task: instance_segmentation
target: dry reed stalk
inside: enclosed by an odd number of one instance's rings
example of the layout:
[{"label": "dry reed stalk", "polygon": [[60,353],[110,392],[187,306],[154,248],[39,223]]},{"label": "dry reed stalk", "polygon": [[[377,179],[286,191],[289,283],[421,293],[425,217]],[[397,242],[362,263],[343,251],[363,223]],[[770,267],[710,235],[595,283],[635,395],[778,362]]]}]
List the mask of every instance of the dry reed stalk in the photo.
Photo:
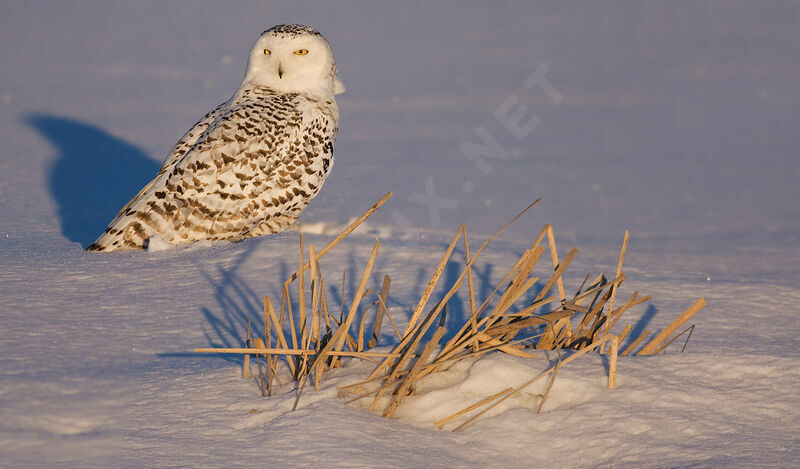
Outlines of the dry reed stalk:
[{"label": "dry reed stalk", "polygon": [[626,347],[622,353],[622,356],[626,356],[630,353],[649,335],[651,331],[645,330],[637,339]]},{"label": "dry reed stalk", "polygon": [[496,317],[502,316],[520,297],[538,281],[538,277],[528,278],[531,272],[538,262],[544,250],[542,246],[526,251],[522,256],[519,268],[515,274],[510,284],[501,296],[492,314]]},{"label": "dry reed stalk", "polygon": [[303,234],[299,233],[300,254],[299,258],[298,281],[298,313],[300,324],[300,343],[302,348],[307,348],[307,323],[305,301],[305,284],[304,251]]},{"label": "dry reed stalk", "polygon": [[[358,345],[357,340],[350,335],[349,330],[345,337],[345,344],[350,351],[357,351]],[[361,302],[372,293],[374,289],[367,289],[361,296]],[[341,325],[341,322],[332,316],[331,318],[333,319],[337,326],[337,327]]]},{"label": "dry reed stalk", "polygon": [[[196,353],[212,353],[235,354],[248,354],[261,355],[265,354],[298,356],[307,355],[314,355],[318,353],[316,350],[300,349],[268,348],[261,346],[257,348],[196,348],[192,350]],[[337,350],[326,351],[327,355],[340,357],[373,358],[399,358],[401,355],[397,353],[389,352],[363,351],[363,352]]]},{"label": "dry reed stalk", "polygon": [[304,374],[301,378],[298,379],[299,382],[297,390],[297,395],[293,405],[291,411],[295,411],[298,405],[303,392],[305,383],[306,381],[307,375]]},{"label": "dry reed stalk", "polygon": [[338,328],[324,348],[320,352],[313,366],[314,370],[318,373],[322,373],[322,367],[331,351],[340,351],[345,341],[345,337],[349,335],[349,330],[361,300],[361,296],[365,291],[367,282],[376,258],[380,244],[378,240],[376,240],[361,279],[346,319]]},{"label": "dry reed stalk", "polygon": [[[265,377],[265,371],[261,368],[260,355],[256,353],[256,360],[258,372],[258,383],[262,393],[262,397],[267,397],[268,389]],[[259,349],[263,350],[266,349],[264,342],[261,338],[253,338],[254,350]],[[268,363],[266,363],[268,370]]]},{"label": "dry reed stalk", "polygon": [[[289,347],[285,337],[283,330],[280,326],[275,328],[279,348],[280,347],[285,350],[290,348]],[[277,317],[276,313],[272,304],[269,296],[266,296],[265,299],[266,307],[272,321],[274,323],[278,324]],[[287,360],[290,370],[293,376],[295,373],[295,368],[293,360]],[[274,361],[276,366],[278,357],[276,356]]]},{"label": "dry reed stalk", "polygon": [[483,399],[480,401],[451,415],[450,416],[435,423],[440,429],[445,425],[451,421],[484,405],[494,400],[503,396],[508,393],[513,391],[515,389],[513,387],[509,387],[502,391]]},{"label": "dry reed stalk", "polygon": [[[674,336],[669,340],[656,349],[652,354],[656,355],[665,349],[685,333],[693,330],[694,326],[693,324],[678,334]],[[688,344],[688,337],[687,342]]]},{"label": "dry reed stalk", "polygon": [[[408,343],[404,337],[405,344],[402,349],[399,346],[393,351],[401,353],[401,357],[396,362],[391,372],[371,403],[368,409],[373,410],[382,396],[394,382],[403,370],[407,362],[415,355],[415,351],[426,332],[436,319],[454,293],[460,288],[460,278],[447,294],[427,316],[423,322],[410,334],[406,337],[414,336]],[[376,370],[380,369],[383,363],[387,363],[390,359],[386,359]],[[374,377],[371,373],[370,378]]]},{"label": "dry reed stalk", "polygon": [[[250,360],[249,354],[245,354],[243,359],[242,378],[246,379],[250,378],[250,367],[249,358]],[[249,348],[250,344],[251,330],[251,321],[248,317],[248,322],[247,331],[245,339],[245,347]]]},{"label": "dry reed stalk", "polygon": [[609,359],[609,365],[608,388],[612,389],[616,388],[616,373],[618,354],[619,345],[620,341],[618,336],[611,336],[611,347]]},{"label": "dry reed stalk", "polygon": [[[534,300],[534,303],[541,301],[554,284],[577,254],[578,250],[573,248],[564,260],[555,271]],[[440,355],[448,355],[458,350],[464,343],[464,334],[468,326],[466,323],[453,338],[445,344]],[[537,246],[527,259],[525,253],[517,263],[514,268],[506,275],[501,284],[505,283],[506,279],[514,272],[516,268],[523,265],[527,268],[527,263],[538,261],[543,248]],[[480,321],[477,327],[478,329],[488,323],[492,322],[501,316],[493,313]],[[488,304],[492,297],[499,287],[499,284],[479,309],[476,314],[480,314]],[[532,251],[528,250],[526,254]],[[500,303],[498,299],[498,308]],[[534,254],[538,252],[538,255]]]},{"label": "dry reed stalk", "polygon": [[342,271],[342,281],[341,288],[340,293],[341,291],[341,297],[340,301],[341,305],[340,311],[339,322],[340,323],[344,320],[345,297],[346,272],[347,271]]},{"label": "dry reed stalk", "polygon": [[570,303],[573,307],[576,307],[582,305],[583,301],[590,296],[594,295],[596,296],[607,286],[607,281],[602,273],[595,278],[586,291],[583,292],[576,295]]},{"label": "dry reed stalk", "polygon": [[[475,316],[475,307],[476,309],[475,300],[474,285],[472,272],[472,268],[470,262],[470,256],[469,245],[466,226],[463,231],[463,236],[465,255],[465,263],[467,271],[468,287],[469,311],[470,312],[469,319],[473,334],[477,332],[477,319]],[[478,342],[474,340],[473,345],[474,351],[478,351]]]},{"label": "dry reed stalk", "polygon": [[343,331],[337,338],[335,346],[335,350],[340,350],[344,342],[344,333],[348,333],[359,308],[364,293],[381,243],[376,239],[366,266],[362,274],[362,277],[354,297],[349,311],[343,324],[337,332]]},{"label": "dry reed stalk", "polygon": [[[443,360],[438,356],[432,363],[426,364],[417,379],[436,370],[439,367],[464,359],[478,357],[487,353],[498,350],[500,346],[493,346],[480,349],[478,352],[467,352],[463,354]],[[386,379],[389,375],[384,375],[343,386],[338,386],[340,391],[373,383]],[[540,333],[532,336],[510,342],[508,345],[516,345],[533,339],[540,336]],[[399,372],[397,376],[403,376],[407,374],[407,371]],[[361,397],[365,397],[374,393],[374,391]]]},{"label": "dry reed stalk", "polygon": [[683,353],[688,343],[691,338],[695,326],[694,324],[690,326],[689,330],[689,334],[681,350],[681,353]]},{"label": "dry reed stalk", "polygon": [[537,295],[533,302],[543,299],[552,287],[561,277],[563,273],[578,253],[578,249],[572,247],[562,262],[561,261],[550,278]]},{"label": "dry reed stalk", "polygon": [[609,325],[608,329],[610,330],[622,316],[624,312],[633,307],[650,300],[651,296],[648,295],[640,298],[638,296],[638,291],[634,291],[630,298],[621,306],[615,310],[611,311],[608,315],[609,319]]},{"label": "dry reed stalk", "polygon": [[[463,342],[472,337],[465,335],[467,330],[472,328],[473,320],[477,321],[477,319],[491,303],[496,293],[500,288],[511,277],[522,262],[522,258],[511,268],[501,281],[488,296],[477,310],[472,315],[469,322],[464,324],[461,328],[445,345],[439,355],[447,354],[456,350],[463,345]],[[488,318],[484,318],[483,322],[476,324],[474,329],[477,331]],[[473,256],[469,264],[476,258],[477,254]]]},{"label": "dry reed stalk", "polygon": [[[609,318],[608,313],[603,314],[602,308],[598,314],[595,318],[591,326],[586,333],[591,337],[590,342],[594,340],[605,332],[603,330],[606,324],[609,322]],[[598,353],[604,353],[604,344],[598,348]],[[614,323],[615,321],[620,318],[618,317],[614,319]],[[609,293],[612,293],[610,289]],[[614,289],[613,285],[611,288]]]},{"label": "dry reed stalk", "polygon": [[360,395],[356,397],[344,402],[345,405],[349,405],[352,403],[356,402],[365,398],[369,396],[370,394],[368,393],[366,394]]},{"label": "dry reed stalk", "polygon": [[[613,294],[614,289],[620,285],[625,279],[626,275],[622,273],[611,282],[605,284],[609,289],[601,298],[599,302],[596,301],[597,297],[593,301],[590,311],[584,315],[584,316],[575,332],[572,346],[578,346],[585,341],[592,342],[599,332],[599,326],[601,326],[605,316],[603,316],[602,311],[607,302]],[[602,293],[602,290],[598,290],[597,294]]]},{"label": "dry reed stalk", "polygon": [[489,317],[489,321],[486,323],[486,327],[488,327],[509,322],[514,318],[523,317],[531,314],[521,314],[518,312],[511,315],[507,314],[511,306],[525,293],[536,284],[539,279],[538,277],[533,277],[525,280],[524,283],[520,284],[514,288],[512,292],[503,299],[503,304],[499,304]]},{"label": "dry reed stalk", "polygon": [[526,328],[538,325],[551,323],[564,318],[571,317],[573,313],[570,311],[558,310],[538,316],[532,316],[528,318],[519,320],[505,324],[489,327],[484,329],[484,333],[493,337],[497,337]]},{"label": "dry reed stalk", "polygon": [[[344,294],[345,280],[347,277],[347,271],[342,270],[342,287],[340,291],[341,295],[339,313],[339,319],[337,320],[335,316],[334,316],[329,313],[327,313],[330,318],[336,323],[337,328],[341,326],[344,319]],[[339,366],[339,357],[334,356],[330,360],[330,364],[329,369],[336,368]],[[347,343],[350,344],[350,332],[348,330],[347,337]],[[350,350],[355,350],[355,345],[350,345]]]},{"label": "dry reed stalk", "polygon": [[[344,320],[345,298],[346,272],[343,269],[342,275],[340,306],[340,314],[338,322],[335,317],[332,317],[336,323],[339,328]],[[331,368],[337,367],[339,366],[337,357],[334,357],[331,362]],[[347,334],[348,340],[350,337],[349,332],[348,330]],[[354,348],[351,349],[354,350]]]},{"label": "dry reed stalk", "polygon": [[527,284],[531,280],[538,281],[538,277],[529,278],[531,272],[538,262],[544,250],[542,246],[525,251],[518,262],[513,276],[505,291],[501,295],[495,307],[494,313],[498,315],[504,314],[515,301],[527,290],[534,284]]},{"label": "dry reed stalk", "polygon": [[540,339],[537,343],[535,348],[541,350],[550,350],[555,348],[557,338],[561,333],[562,329],[569,323],[572,316],[572,312],[568,310],[563,310],[571,312],[570,316],[562,318],[552,323],[548,323],[548,326]]},{"label": "dry reed stalk", "polygon": [[[350,351],[356,351],[357,345],[355,339],[353,339],[351,335],[347,331],[345,338],[345,343]],[[338,329],[341,325],[341,321],[334,316],[330,316],[330,319],[333,320]]]},{"label": "dry reed stalk", "polygon": [[591,272],[588,272],[586,276],[581,284],[578,289],[576,293],[571,301],[571,303],[576,303],[578,296],[582,293],[583,289],[591,276]]},{"label": "dry reed stalk", "polygon": [[[425,366],[418,379],[425,375],[436,371],[440,367],[465,359],[472,358],[476,358],[493,351],[501,350],[505,347],[518,345],[541,336],[541,334],[535,334],[535,335],[512,341],[504,344],[492,346],[485,346],[480,348],[478,352],[471,351],[467,348],[463,349],[463,352],[459,355],[451,356],[445,359],[439,356],[429,364]],[[537,358],[534,356],[527,356],[524,358]]]},{"label": "dry reed stalk", "polygon": [[577,328],[576,328],[572,338],[572,342],[567,348],[579,348],[581,344],[586,343],[586,344],[591,343],[594,336],[593,329],[590,325],[590,322],[596,323],[603,308],[609,297],[609,291],[601,297],[600,301],[594,301],[591,310],[585,313]]},{"label": "dry reed stalk", "polygon": [[547,229],[548,225],[546,224],[542,228],[537,236],[531,246],[531,248],[538,247],[541,243],[547,233]]},{"label": "dry reed stalk", "polygon": [[439,343],[447,328],[445,324],[447,312],[445,307],[440,319],[439,326],[433,336],[425,346],[422,352],[395,393],[394,397],[384,412],[382,417],[389,418],[393,414],[401,401],[407,394],[411,387],[419,376],[424,366],[427,362],[434,349]]},{"label": "dry reed stalk", "polygon": [[565,320],[564,326],[563,328],[557,337],[555,341],[555,346],[561,345],[563,343],[567,340],[572,337],[573,331],[571,322],[571,318]]},{"label": "dry reed stalk", "polygon": [[552,323],[548,323],[542,336],[535,346],[536,349],[543,350],[548,350],[553,348],[555,339],[559,331],[557,328],[563,327],[563,319]]},{"label": "dry reed stalk", "polygon": [[558,361],[554,368],[550,379],[544,393],[543,394],[541,400],[537,409],[537,413],[541,413],[543,407],[556,379],[558,370],[562,363],[562,359],[560,350],[556,349],[558,356]]},{"label": "dry reed stalk", "polygon": [[364,339],[365,325],[368,311],[370,310],[371,306],[369,306],[362,309],[361,316],[359,323],[357,338],[357,351],[362,351],[364,348]]},{"label": "dry reed stalk", "polygon": [[[391,384],[395,377],[394,375],[402,370],[405,362],[414,352],[419,342],[425,333],[453,295],[461,288],[463,278],[467,270],[464,270],[456,280],[454,284],[420,325],[405,335],[399,344],[395,347],[394,351],[402,353],[400,360],[394,366],[392,373],[390,374],[384,387],[381,391],[385,391],[385,387]],[[370,379],[375,377],[391,360],[387,359],[382,362],[369,376]],[[370,408],[374,407],[380,395],[378,395]]]},{"label": "dry reed stalk", "polygon": [[[519,388],[510,387],[436,423],[440,427],[463,415],[485,407],[454,430],[458,431],[546,375],[552,373],[537,410],[541,411],[553,386],[560,367],[585,353],[603,349],[610,340],[608,387],[615,388],[619,345],[631,331],[632,325],[626,326],[618,337],[609,333],[626,310],[650,299],[634,292],[622,306],[614,309],[617,291],[625,278],[622,268],[629,238],[626,230],[614,280],[608,283],[601,273],[587,288],[591,274],[587,274],[571,301],[567,301],[562,275],[579,251],[574,248],[560,261],[552,225],[545,225],[530,248],[526,250],[480,306],[476,306],[472,266],[484,248],[540,200],[535,201],[486,240],[473,254],[470,249],[465,225],[457,230],[412,313],[402,337],[389,311],[388,295],[391,279],[385,274],[381,292],[374,303],[363,308],[359,319],[357,310],[372,291],[366,289],[380,244],[377,239],[345,317],[345,276],[343,271],[341,310],[339,320],[329,313],[319,259],[349,234],[391,196],[390,192],[318,253],[311,244],[307,263],[301,232],[299,269],[284,282],[279,319],[268,297],[264,298],[264,340],[252,338],[250,320],[244,348],[212,349],[194,349],[198,352],[245,354],[243,376],[249,376],[249,356],[256,354],[262,395],[272,394],[272,381],[280,356],[285,358],[298,384],[294,410],[312,373],[316,389],[325,370],[337,366],[338,357],[347,356],[370,360],[378,364],[366,381],[338,388],[340,392],[371,383],[379,383],[375,391],[367,392],[353,400],[375,396],[369,407],[371,411],[388,391],[392,398],[383,412],[383,417],[390,418],[420,378],[450,364],[498,350],[517,357],[537,358],[523,350],[525,346],[557,350],[559,362]],[[437,357],[430,359],[445,333],[446,304],[461,287],[467,276],[470,313],[459,330],[442,348]],[[465,267],[453,284],[424,319],[420,319],[458,243],[459,235],[464,239]],[[638,355],[657,354],[688,331],[690,338],[693,325],[665,342],[676,330],[706,304],[702,297],[640,351]],[[532,303],[514,312],[509,311],[538,281],[532,274],[545,249],[542,244],[546,235],[554,271]],[[366,351],[378,344],[384,314],[389,318],[399,342],[391,352]],[[299,329],[295,328],[289,284],[297,279]],[[437,317],[440,325],[417,356],[416,351]],[[536,311],[544,305],[560,300],[560,309],[536,316]],[[623,357],[633,351],[651,332],[646,331],[622,352]],[[371,333],[365,330],[369,308],[378,305]],[[311,283],[310,318],[306,306],[306,269]],[[288,343],[283,330],[285,313],[289,316],[292,349]],[[577,351],[562,361],[561,347],[578,347]],[[573,333],[571,318],[578,312],[584,314]],[[539,333],[520,339],[514,338],[530,327]],[[358,336],[354,339],[349,332],[357,319]],[[260,364],[259,355],[264,355],[267,380]],[[276,348],[271,347],[273,324],[276,336]],[[320,313],[324,319],[327,332],[322,335]],[[545,298],[555,286],[559,295]],[[387,375],[377,377],[388,366]]]},{"label": "dry reed stalk", "polygon": [[[564,309],[576,312],[576,313],[580,313],[587,314],[590,312],[590,308],[586,306],[584,306],[569,302],[568,302],[564,305]],[[601,292],[597,292],[598,296]]]},{"label": "dry reed stalk", "polygon": [[[616,271],[616,277],[620,276],[622,272],[622,267],[629,239],[629,230],[626,229]],[[614,305],[617,287],[612,286],[612,292],[608,304],[608,316],[610,317]],[[609,333],[613,324],[607,320],[604,327],[604,332]],[[604,344],[599,348],[599,353],[604,353]]]},{"label": "dry reed stalk", "polygon": [[[350,224],[318,253],[317,259],[320,259],[341,241],[351,233],[366,219],[392,196],[392,191],[389,192],[357,219]],[[297,279],[298,275],[302,276],[305,269],[310,268],[310,262],[305,264],[302,261],[302,232],[301,235],[301,261],[299,270],[290,276],[284,283],[284,295],[288,298],[290,314],[289,312],[292,329],[293,346],[297,348],[296,334],[294,327],[293,316],[291,313],[291,305],[288,293],[288,285],[293,281]],[[304,297],[302,287],[300,287],[301,297],[300,302],[304,304]],[[305,322],[304,308],[301,308],[303,314],[301,317],[301,322]],[[301,326],[301,332],[305,329]],[[301,344],[303,343],[302,336],[301,338]],[[283,307],[281,314],[283,317]],[[302,278],[299,280],[302,284]],[[341,293],[344,294],[344,289]]]},{"label": "dry reed stalk", "polygon": [[[484,248],[529,210],[540,202],[543,199],[539,198],[529,205],[492,235],[480,246],[474,255],[473,254],[465,267],[465,271],[460,275],[458,281],[460,282],[466,272],[466,269],[471,267]],[[462,328],[443,348],[443,352],[447,350],[455,342],[461,337],[469,325],[465,324]],[[488,299],[484,303],[474,314],[476,317],[481,314],[484,308],[487,307],[494,293],[494,290]],[[506,277],[507,279],[513,271],[513,268]],[[373,375],[380,371],[380,366]],[[495,291],[499,288],[499,284],[495,289]],[[505,278],[501,283],[501,284],[505,282]]]},{"label": "dry reed stalk", "polygon": [[[381,396],[396,378],[398,373],[402,370],[406,362],[414,352],[420,341],[427,330],[430,327],[444,307],[452,297],[461,287],[463,278],[466,273],[465,269],[455,281],[453,285],[421,324],[404,337],[400,344],[393,350],[396,352],[401,352],[402,356],[395,364],[392,372],[370,406],[370,410],[372,410]],[[370,374],[369,379],[373,378],[379,374],[383,367],[390,363],[391,359],[386,359]]]},{"label": "dry reed stalk", "polygon": [[321,313],[324,319],[327,331],[329,332],[332,330],[331,326],[330,315],[325,291],[324,282],[324,277],[320,268],[318,261],[317,262],[317,270],[319,277],[322,309]]},{"label": "dry reed stalk", "polygon": [[[536,310],[547,304],[559,301],[559,298],[555,296],[553,296],[531,303],[531,305],[513,313],[506,313],[504,316],[509,318],[528,317],[534,314]],[[570,309],[562,309],[568,311],[573,311]]]},{"label": "dry reed stalk", "polygon": [[[547,232],[548,241],[550,248],[550,253],[552,260],[554,269],[557,269],[559,263],[557,250],[552,225],[548,224],[545,225]],[[557,281],[557,285],[560,298],[563,304],[566,300],[566,296],[563,284],[563,280],[560,276]]]},{"label": "dry reed stalk", "polygon": [[379,296],[378,300],[382,305],[384,309],[384,313],[389,320],[398,339],[398,340],[402,340],[399,330],[389,311],[389,309],[384,299]]},{"label": "dry reed stalk", "polygon": [[[390,191],[377,202],[349,225],[321,250],[317,254],[318,261],[334,247],[351,233],[362,223],[390,198],[391,198],[394,192]],[[294,272],[285,282],[285,286],[297,279],[298,272]],[[310,267],[306,264],[303,268],[307,269]]]},{"label": "dry reed stalk", "polygon": [[555,366],[550,368],[534,378],[497,400],[489,406],[463,423],[452,431],[456,432],[465,428],[481,416],[509,398],[514,396],[524,389],[555,370],[556,367],[563,366],[582,355],[592,350],[599,345],[604,342],[611,339],[612,335],[605,335],[595,342],[571,355]]},{"label": "dry reed stalk", "polygon": [[[504,303],[508,301],[508,297],[520,288],[522,288],[521,284],[525,282],[531,270],[535,266],[543,251],[543,247],[535,246],[526,250],[514,265],[497,285],[486,300],[481,305],[476,312],[477,315],[483,314],[493,299],[494,294],[505,284],[505,289],[498,299],[495,307],[495,311],[498,307],[502,308]],[[530,260],[535,257],[534,261]]]},{"label": "dry reed stalk", "polygon": [[439,353],[439,358],[446,360],[458,353],[465,347],[469,346],[470,342],[478,341],[480,345],[482,335],[491,338],[480,330],[491,317],[484,317],[477,325],[477,332],[474,334],[466,334],[468,324],[464,324],[459,332],[449,341],[445,345]]},{"label": "dry reed stalk", "polygon": [[451,256],[461,233],[466,227],[462,224],[457,231],[434,272],[410,318],[407,326],[404,335],[408,335],[415,327],[417,322],[431,295],[437,283],[445,268],[447,262]]},{"label": "dry reed stalk", "polygon": [[502,344],[498,345],[498,350],[499,350],[507,354],[521,358],[530,359],[535,359],[535,356],[523,351],[519,346],[513,346]]},{"label": "dry reed stalk", "polygon": [[622,343],[632,329],[632,325],[628,324],[622,331],[619,335],[619,340],[620,344]]},{"label": "dry reed stalk", "polygon": [[309,252],[310,274],[312,290],[312,303],[311,310],[312,316],[311,335],[311,339],[318,347],[320,340],[320,322],[319,318],[320,300],[320,285],[321,285],[319,272],[317,271],[319,265],[316,256],[315,247],[313,244],[309,246]]},{"label": "dry reed stalk", "polygon": [[679,328],[683,324],[706,305],[705,298],[701,297],[666,328],[649,342],[644,348],[637,353],[637,356],[654,354],[652,353],[662,342]]},{"label": "dry reed stalk", "polygon": [[373,326],[372,334],[370,339],[367,343],[367,348],[375,347],[380,336],[380,332],[384,313],[387,310],[386,305],[386,298],[387,300],[391,281],[390,275],[384,275],[383,283],[380,295],[378,295],[378,308]]},{"label": "dry reed stalk", "polygon": [[[272,345],[271,340],[271,322],[267,306],[267,297],[264,297],[263,307],[265,334],[265,348],[271,348]],[[268,395],[272,396],[273,367],[272,357],[269,353],[265,355],[267,370],[267,385]]]}]

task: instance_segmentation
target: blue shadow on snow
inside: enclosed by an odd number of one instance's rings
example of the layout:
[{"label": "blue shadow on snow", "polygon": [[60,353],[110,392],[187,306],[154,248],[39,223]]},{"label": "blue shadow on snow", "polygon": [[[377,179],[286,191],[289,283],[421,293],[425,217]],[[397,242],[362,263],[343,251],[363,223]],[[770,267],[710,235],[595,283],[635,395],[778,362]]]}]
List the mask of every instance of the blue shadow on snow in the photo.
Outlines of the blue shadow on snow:
[{"label": "blue shadow on snow", "polygon": [[43,135],[59,152],[49,171],[49,185],[51,193],[58,205],[58,213],[61,222],[63,235],[71,241],[80,243],[84,249],[97,238],[125,204],[156,175],[160,165],[149,157],[139,148],[111,135],[102,129],[90,124],[67,118],[48,115],[34,114],[23,117],[24,121]]}]

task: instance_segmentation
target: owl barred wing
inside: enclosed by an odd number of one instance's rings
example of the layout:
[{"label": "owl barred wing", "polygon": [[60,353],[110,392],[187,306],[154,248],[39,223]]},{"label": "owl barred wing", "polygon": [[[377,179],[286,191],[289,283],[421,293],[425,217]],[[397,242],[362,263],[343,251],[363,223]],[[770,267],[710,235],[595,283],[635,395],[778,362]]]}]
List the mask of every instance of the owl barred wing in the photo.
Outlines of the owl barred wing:
[{"label": "owl barred wing", "polygon": [[163,163],[160,173],[163,172],[175,163],[192,148],[192,147],[205,133],[209,127],[222,113],[224,109],[229,103],[229,100],[219,105],[194,124],[181,138],[175,145]]},{"label": "owl barred wing", "polygon": [[171,243],[196,241],[202,239],[235,239],[280,231],[291,225],[311,198],[317,194],[332,164],[333,140],[336,130],[336,108],[326,112],[301,94],[263,96],[235,103],[221,111],[187,152],[165,168],[154,181],[137,196],[96,242],[97,248],[126,249],[140,248],[147,238],[158,233]]},{"label": "owl barred wing", "polygon": [[[255,98],[240,102],[225,113],[193,148],[193,153],[178,164],[167,182],[167,188],[183,195],[185,219],[197,227],[203,239],[234,239],[282,231],[292,224],[302,210],[318,192],[331,167],[336,123],[335,112],[321,109],[318,102],[298,94],[276,94],[259,97],[257,92]],[[191,234],[180,233],[177,241],[191,240]]]},{"label": "owl barred wing", "polygon": [[[173,167],[191,148],[206,131],[211,123],[218,117],[222,109],[229,103],[226,101],[209,112],[189,129],[174,146],[163,163],[159,172],[159,176]],[[143,188],[124,206],[120,210],[115,218],[109,225],[114,225],[127,209],[153,186],[160,179],[156,177]]]}]

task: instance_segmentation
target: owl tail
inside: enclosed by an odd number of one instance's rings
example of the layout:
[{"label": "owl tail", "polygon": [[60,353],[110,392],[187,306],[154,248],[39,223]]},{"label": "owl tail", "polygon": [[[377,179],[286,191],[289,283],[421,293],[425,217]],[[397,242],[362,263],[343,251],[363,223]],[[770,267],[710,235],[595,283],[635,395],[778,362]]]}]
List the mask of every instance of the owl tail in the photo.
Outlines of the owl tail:
[{"label": "owl tail", "polygon": [[95,252],[142,249],[147,239],[156,233],[151,227],[137,219],[136,212],[132,208],[145,198],[145,194],[152,188],[157,180],[157,178],[149,183],[123,207],[114,219],[96,241],[86,248],[86,251]]},{"label": "owl tail", "polygon": [[87,251],[98,252],[107,251],[130,250],[142,249],[147,239],[155,233],[144,224],[136,220],[135,217],[126,216],[112,223],[96,241],[86,248]]}]

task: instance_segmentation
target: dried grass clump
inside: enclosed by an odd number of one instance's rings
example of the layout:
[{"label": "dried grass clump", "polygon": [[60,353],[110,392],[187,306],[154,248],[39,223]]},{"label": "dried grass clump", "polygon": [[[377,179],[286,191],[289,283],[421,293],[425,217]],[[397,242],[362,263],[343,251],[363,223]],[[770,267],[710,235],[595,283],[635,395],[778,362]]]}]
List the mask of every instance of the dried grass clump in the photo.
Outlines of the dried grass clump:
[{"label": "dried grass clump", "polygon": [[[376,239],[352,301],[347,306],[342,297],[339,318],[330,312],[319,260],[392,196],[391,191],[318,252],[312,244],[306,252],[301,234],[298,270],[285,281],[278,315],[269,296],[264,298],[264,337],[254,337],[249,323],[245,348],[201,348],[194,352],[245,354],[243,377],[250,378],[250,355],[255,357],[262,396],[271,395],[279,359],[284,359],[297,386],[296,406],[310,378],[316,390],[325,372],[338,366],[342,355],[375,362],[375,368],[363,381],[339,388],[342,394],[351,393],[358,399],[373,398],[368,409],[390,418],[403,399],[413,391],[414,383],[425,375],[441,370],[460,360],[498,351],[524,358],[534,358],[534,350],[556,350],[558,363],[519,387],[509,387],[435,423],[440,427],[472,414],[453,430],[461,430],[493,408],[549,374],[550,379],[538,408],[540,412],[560,368],[583,354],[595,351],[603,354],[608,343],[609,366],[608,387],[614,389],[618,354],[627,355],[645,341],[650,332],[646,331],[620,353],[619,346],[633,328],[629,324],[616,336],[611,330],[627,310],[651,299],[635,292],[621,305],[615,307],[617,292],[626,278],[622,268],[629,237],[626,231],[615,274],[610,282],[602,273],[593,279],[589,273],[573,295],[566,294],[562,276],[579,251],[573,247],[563,259],[559,259],[552,226],[545,225],[532,244],[508,271],[496,288],[479,304],[476,299],[472,273],[473,264],[487,245],[540,200],[534,202],[489,238],[472,255],[464,224],[457,230],[424,290],[404,330],[400,332],[387,307],[391,278],[385,274],[381,291],[370,306],[376,306],[371,331],[367,330],[367,316],[374,308],[360,306],[373,291],[366,288],[381,244]],[[706,304],[701,298],[643,347],[635,355],[657,355],[688,329],[690,337],[693,326],[676,335],[676,331]],[[448,332],[445,321],[448,302],[462,287],[465,279],[469,298],[469,316],[445,344],[440,343]],[[464,269],[442,297],[431,306],[431,299],[447,263],[460,242],[466,256]],[[391,352],[374,351],[385,315],[397,336],[397,342]],[[553,265],[544,284],[536,290],[540,278],[532,274],[546,250]],[[298,307],[296,322],[290,288],[293,284]]]}]

